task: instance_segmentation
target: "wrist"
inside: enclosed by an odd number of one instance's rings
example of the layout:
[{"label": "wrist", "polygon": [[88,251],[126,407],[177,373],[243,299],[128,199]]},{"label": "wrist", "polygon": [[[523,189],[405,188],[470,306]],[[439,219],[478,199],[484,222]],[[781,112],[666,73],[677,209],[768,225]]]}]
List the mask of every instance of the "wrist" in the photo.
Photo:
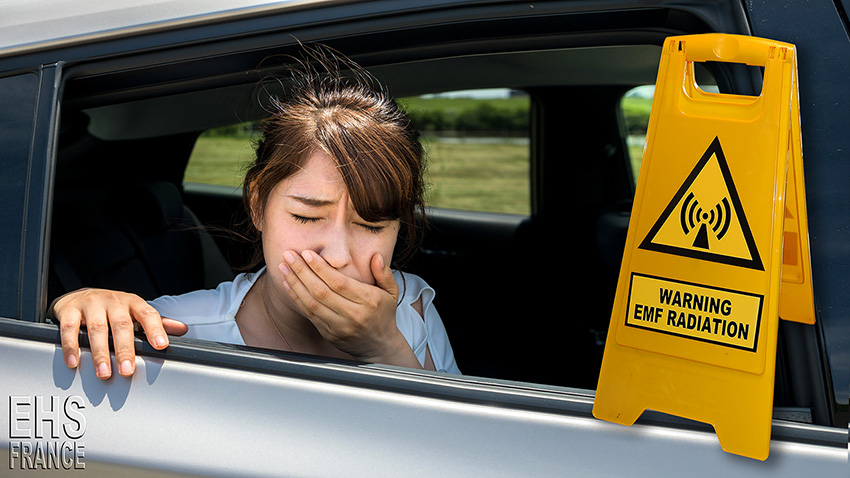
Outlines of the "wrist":
[{"label": "wrist", "polygon": [[371,363],[375,363],[421,369],[422,366],[407,341],[397,328],[393,339],[383,342],[381,349],[378,353],[356,358]]}]

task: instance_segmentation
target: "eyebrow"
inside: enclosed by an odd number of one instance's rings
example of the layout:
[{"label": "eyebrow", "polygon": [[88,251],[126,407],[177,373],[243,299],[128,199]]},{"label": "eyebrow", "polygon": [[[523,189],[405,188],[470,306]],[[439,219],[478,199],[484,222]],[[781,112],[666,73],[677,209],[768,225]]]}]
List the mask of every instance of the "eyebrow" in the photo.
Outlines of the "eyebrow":
[{"label": "eyebrow", "polygon": [[324,207],[336,204],[337,200],[328,200],[309,197],[294,195],[288,195],[287,197],[291,198],[308,206],[315,207]]}]

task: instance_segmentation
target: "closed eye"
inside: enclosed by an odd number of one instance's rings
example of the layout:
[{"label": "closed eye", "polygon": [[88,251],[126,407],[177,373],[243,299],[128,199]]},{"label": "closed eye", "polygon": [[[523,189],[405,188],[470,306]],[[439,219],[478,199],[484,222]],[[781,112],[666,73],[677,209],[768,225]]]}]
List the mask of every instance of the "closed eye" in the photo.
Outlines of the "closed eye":
[{"label": "closed eye", "polygon": [[362,223],[358,223],[359,226],[365,229],[365,230],[375,234],[378,234],[383,231],[386,226],[380,225],[374,225]]},{"label": "closed eye", "polygon": [[[377,225],[365,223],[355,223],[360,227],[367,231],[375,234],[379,234],[385,229],[386,225]],[[291,214],[292,218],[299,223],[304,224],[310,224],[319,222],[323,218],[316,217],[312,217],[304,216],[296,214]]]},{"label": "closed eye", "polygon": [[295,214],[292,214],[293,219],[300,223],[305,224],[313,223],[317,222],[321,219],[320,218],[312,217],[308,217]]}]

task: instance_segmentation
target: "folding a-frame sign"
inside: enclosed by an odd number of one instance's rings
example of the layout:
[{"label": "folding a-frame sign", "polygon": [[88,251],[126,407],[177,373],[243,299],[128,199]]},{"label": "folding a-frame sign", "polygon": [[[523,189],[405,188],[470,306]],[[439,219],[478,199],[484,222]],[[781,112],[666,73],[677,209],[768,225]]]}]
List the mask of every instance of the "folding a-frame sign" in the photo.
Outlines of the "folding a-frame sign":
[{"label": "folding a-frame sign", "polygon": [[[778,318],[814,324],[814,313],[802,162],[795,47],[790,44],[737,35],[709,34],[668,38],[664,43],[645,147],[593,412],[597,418],[631,426],[646,408],[712,424],[724,451],[764,460],[769,454]],[[743,63],[764,68],[763,91],[758,97],[704,92],[695,83],[693,63],[707,61]]]}]

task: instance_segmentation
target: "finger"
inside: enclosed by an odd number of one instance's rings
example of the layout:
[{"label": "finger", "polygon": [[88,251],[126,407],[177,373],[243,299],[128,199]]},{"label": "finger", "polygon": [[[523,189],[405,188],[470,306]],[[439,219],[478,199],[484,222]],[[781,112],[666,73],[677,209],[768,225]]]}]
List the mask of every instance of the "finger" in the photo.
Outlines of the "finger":
[{"label": "finger", "polygon": [[107,315],[113,339],[117,369],[120,376],[128,376],[132,375],[135,369],[135,364],[134,323],[127,307],[122,304],[117,304],[107,310]]},{"label": "finger", "polygon": [[386,265],[382,255],[380,253],[376,253],[372,258],[370,264],[372,273],[376,281],[376,285],[391,295],[396,302],[398,300],[399,292],[398,285],[393,275],[392,269]]},{"label": "finger", "polygon": [[338,315],[325,304],[333,301],[333,293],[328,287],[306,264],[301,256],[287,251],[284,255],[285,263],[281,264],[280,269],[284,276],[284,286],[292,299],[309,320],[320,316],[331,319]]},{"label": "finger", "polygon": [[156,309],[139,297],[130,301],[129,306],[129,310],[135,320],[140,323],[147,337],[148,342],[156,349],[163,349],[168,346],[168,340],[166,332],[163,326],[162,318]]},{"label": "finger", "polygon": [[109,349],[109,327],[104,309],[95,307],[94,309],[85,309],[83,312],[83,318],[85,322],[88,333],[88,338],[95,370],[95,373],[98,378],[105,379],[111,377],[111,363]]},{"label": "finger", "polygon": [[[314,271],[312,267],[322,270],[322,266],[330,267],[325,261],[312,251],[305,251],[300,255],[288,250],[283,256],[290,270],[285,276],[288,285],[300,295],[303,299],[307,299],[306,292],[315,299],[325,303],[332,302],[337,295],[321,277]],[[306,262],[308,258],[314,264],[312,266]],[[324,271],[325,275],[332,276],[328,271]]]},{"label": "finger", "polygon": [[79,362],[79,342],[78,338],[81,324],[81,315],[79,310],[75,308],[74,309],[63,312],[60,322],[60,334],[64,361],[69,368],[76,368]]},{"label": "finger", "polygon": [[323,288],[350,301],[358,302],[363,293],[362,283],[345,275],[337,270],[329,264],[318,254],[313,251],[307,250],[302,252],[301,257],[309,269],[314,274],[307,274],[304,278],[305,285],[311,290],[320,294]]},{"label": "finger", "polygon": [[188,325],[182,322],[178,321],[174,319],[163,317],[162,323],[165,330],[168,335],[178,336],[182,336],[188,332]]}]

